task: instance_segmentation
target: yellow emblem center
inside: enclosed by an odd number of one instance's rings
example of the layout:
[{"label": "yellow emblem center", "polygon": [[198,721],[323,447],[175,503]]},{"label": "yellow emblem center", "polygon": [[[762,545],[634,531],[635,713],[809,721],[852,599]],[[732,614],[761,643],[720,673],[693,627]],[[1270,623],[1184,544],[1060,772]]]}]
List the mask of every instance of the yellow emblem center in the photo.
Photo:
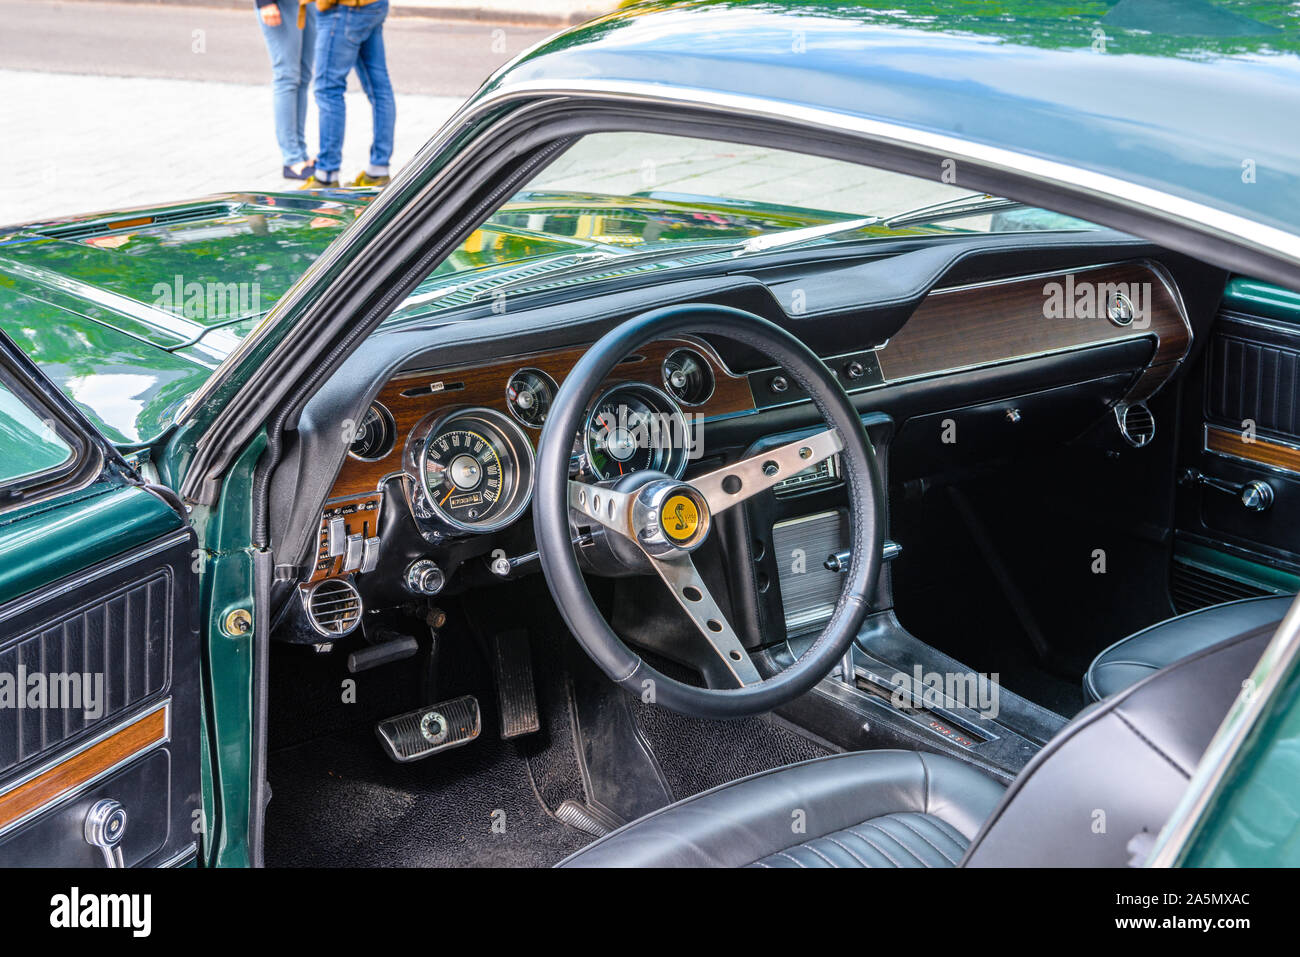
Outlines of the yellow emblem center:
[{"label": "yellow emblem center", "polygon": [[699,510],[695,502],[685,495],[678,494],[668,498],[661,510],[661,524],[666,535],[675,542],[684,542],[690,540],[696,533],[700,524]]}]

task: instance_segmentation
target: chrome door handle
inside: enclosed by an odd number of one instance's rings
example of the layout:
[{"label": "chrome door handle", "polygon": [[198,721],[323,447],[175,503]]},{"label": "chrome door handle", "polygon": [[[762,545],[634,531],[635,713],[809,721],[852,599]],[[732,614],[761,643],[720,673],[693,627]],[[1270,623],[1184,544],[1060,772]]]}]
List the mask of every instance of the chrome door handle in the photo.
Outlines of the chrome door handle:
[{"label": "chrome door handle", "polygon": [[84,835],[86,842],[102,851],[108,868],[124,868],[124,864],[121,844],[127,822],[127,816],[124,808],[119,801],[103,798],[92,806],[86,816],[84,826]]}]

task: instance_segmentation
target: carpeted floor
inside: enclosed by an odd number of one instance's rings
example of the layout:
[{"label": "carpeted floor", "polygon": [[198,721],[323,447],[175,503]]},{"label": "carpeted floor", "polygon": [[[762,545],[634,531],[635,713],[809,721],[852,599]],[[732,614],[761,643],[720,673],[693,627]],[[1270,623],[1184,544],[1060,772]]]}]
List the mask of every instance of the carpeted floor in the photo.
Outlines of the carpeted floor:
[{"label": "carpeted floor", "polygon": [[[343,652],[318,656],[302,649],[275,647],[272,658],[269,775],[272,792],[266,823],[267,866],[474,866],[549,867],[593,838],[553,818],[538,792],[554,805],[580,791],[565,707],[555,700],[556,670],[543,662],[538,690],[544,730],[513,741],[501,741],[496,701],[487,665],[471,635],[448,628],[439,657],[440,699],[475,693],[480,703],[483,730],[478,740],[406,766],[390,761],[374,734],[374,721],[420,705],[419,662],[413,658],[352,676],[345,671]],[[346,681],[356,685],[344,695]]]},{"label": "carpeted floor", "polygon": [[515,745],[497,739],[495,729],[485,727],[484,734],[474,743],[406,766],[393,763],[383,754],[368,727],[320,737],[273,754],[270,767],[273,798],[267,816],[267,862],[269,866],[548,867],[593,839],[553,818],[543,808],[534,791],[527,764]]}]

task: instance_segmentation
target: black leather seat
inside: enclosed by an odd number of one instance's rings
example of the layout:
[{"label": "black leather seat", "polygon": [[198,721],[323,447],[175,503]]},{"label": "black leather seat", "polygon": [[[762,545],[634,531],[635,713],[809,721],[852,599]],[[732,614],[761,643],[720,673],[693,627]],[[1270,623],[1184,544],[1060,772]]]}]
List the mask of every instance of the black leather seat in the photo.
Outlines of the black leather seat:
[{"label": "black leather seat", "polygon": [[618,867],[731,866],[835,867],[916,866],[1125,866],[1133,855],[1132,838],[1158,833],[1181,797],[1197,763],[1276,628],[1271,623],[1188,655],[1119,693],[1085,709],[1060,731],[1006,789],[974,768],[952,758],[907,751],[856,752],[819,759],[752,776],[665,807],[611,833],[564,860],[560,866]]},{"label": "black leather seat", "polygon": [[966,764],[942,756],[903,751],[841,753],[758,774],[702,793],[652,813],[571,856],[562,866],[771,867],[955,866],[1002,796],[1004,787]]},{"label": "black leather seat", "polygon": [[1175,661],[1236,635],[1242,634],[1263,626],[1280,622],[1295,596],[1277,597],[1268,596],[1229,602],[1201,609],[1157,623],[1109,646],[1096,657],[1084,676],[1084,690],[1094,702],[1123,690]]}]

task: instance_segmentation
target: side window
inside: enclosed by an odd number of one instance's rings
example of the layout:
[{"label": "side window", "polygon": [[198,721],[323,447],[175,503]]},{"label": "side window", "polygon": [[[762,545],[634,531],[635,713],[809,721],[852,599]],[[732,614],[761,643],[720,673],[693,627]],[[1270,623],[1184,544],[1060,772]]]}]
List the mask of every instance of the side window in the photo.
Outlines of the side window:
[{"label": "side window", "polygon": [[99,459],[63,414],[52,407],[4,362],[0,367],[0,509],[63,489],[97,473]]},{"label": "side window", "polygon": [[73,456],[73,449],[58,433],[53,419],[44,419],[20,400],[5,382],[0,381],[0,489],[26,479],[34,479],[67,465]]}]

